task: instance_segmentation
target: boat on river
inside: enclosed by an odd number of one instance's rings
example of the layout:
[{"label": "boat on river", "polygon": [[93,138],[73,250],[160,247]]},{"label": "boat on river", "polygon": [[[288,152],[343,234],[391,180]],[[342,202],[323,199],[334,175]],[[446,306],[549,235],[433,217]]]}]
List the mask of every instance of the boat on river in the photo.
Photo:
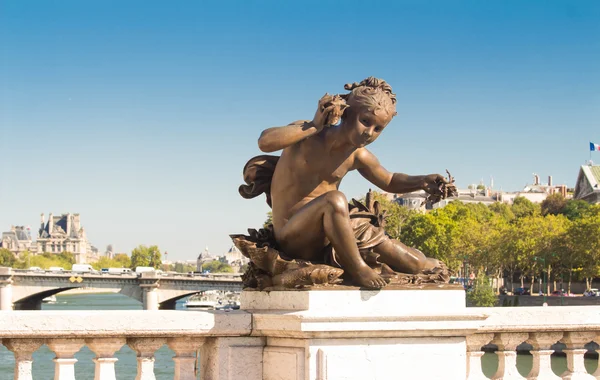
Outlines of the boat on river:
[{"label": "boat on river", "polygon": [[46,297],[43,299],[42,300],[43,303],[56,303],[57,300],[55,295],[51,295],[51,296]]},{"label": "boat on river", "polygon": [[185,308],[190,308],[204,310],[215,310],[219,303],[210,295],[200,293],[189,297],[185,304]]}]

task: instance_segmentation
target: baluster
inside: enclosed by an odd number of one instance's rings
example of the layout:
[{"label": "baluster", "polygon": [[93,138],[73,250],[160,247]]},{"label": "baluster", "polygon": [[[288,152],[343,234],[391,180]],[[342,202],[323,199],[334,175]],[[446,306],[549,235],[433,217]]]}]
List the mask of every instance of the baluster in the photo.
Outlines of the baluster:
[{"label": "baluster", "polygon": [[547,379],[560,379],[560,377],[554,374],[551,368],[551,356],[554,351],[550,347],[563,337],[563,332],[537,332],[535,333],[530,333],[527,342],[533,346],[533,350],[530,351],[533,357],[533,365],[531,370],[527,377],[528,380]]},{"label": "baluster", "polygon": [[524,379],[517,370],[516,363],[516,347],[529,338],[527,333],[496,333],[492,343],[498,346],[498,350],[496,353],[498,357],[498,370],[492,377],[492,379]]},{"label": "baluster", "polygon": [[482,373],[482,367],[481,358],[485,353],[480,349],[494,338],[494,333],[489,333],[487,334],[475,334],[467,336],[466,340],[467,348],[467,379],[472,380],[489,379]]},{"label": "baluster", "polygon": [[[597,379],[600,379],[600,349],[596,350],[596,351],[598,354],[598,365],[596,371],[591,375],[593,376]],[[595,341],[596,343],[600,344],[600,334],[596,336]]]},{"label": "baluster", "polygon": [[155,380],[154,369],[154,363],[155,359],[154,355],[155,351],[161,347],[166,343],[166,339],[158,338],[127,338],[127,343],[131,348],[137,352],[137,373],[136,380]]},{"label": "baluster", "polygon": [[119,350],[122,346],[126,344],[126,339],[124,338],[96,338],[86,339],[86,344],[90,350],[96,354],[96,358],[93,359],[95,363],[95,375],[94,380],[116,380],[115,368],[114,364],[118,359],[114,357],[114,353]]},{"label": "baluster", "polygon": [[50,349],[57,355],[53,360],[55,363],[55,371],[54,380],[75,380],[75,373],[74,366],[77,361],[74,356],[85,344],[84,339],[51,339],[47,344]]},{"label": "baluster", "polygon": [[14,354],[15,358],[14,379],[17,380],[33,380],[32,375],[32,365],[33,361],[32,354],[45,342],[41,339],[8,339],[3,341],[4,346]]},{"label": "baluster", "polygon": [[196,380],[195,369],[195,365],[197,350],[201,347],[205,340],[204,338],[169,338],[167,342],[170,349],[174,351],[176,355],[173,359],[175,366],[174,380]]},{"label": "baluster", "polygon": [[587,351],[584,347],[585,344],[591,342],[595,337],[596,333],[586,332],[566,332],[561,340],[568,348],[563,350],[566,354],[567,360],[567,370],[561,375],[563,379],[575,380],[594,379],[594,376],[590,375],[587,371],[584,364],[584,356]]}]

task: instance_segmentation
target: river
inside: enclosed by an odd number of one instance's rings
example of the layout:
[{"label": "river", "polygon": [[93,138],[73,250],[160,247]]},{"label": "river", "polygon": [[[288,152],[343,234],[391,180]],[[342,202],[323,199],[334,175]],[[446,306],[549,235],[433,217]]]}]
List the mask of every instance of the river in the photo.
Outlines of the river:
[{"label": "river", "polygon": [[[121,294],[89,294],[57,295],[57,303],[43,304],[43,310],[142,310],[142,306],[139,302],[122,295]],[[34,353],[33,374],[34,379],[51,380],[54,374],[54,354],[44,345]],[[117,379],[134,379],[136,375],[137,365],[135,352],[126,345],[115,355],[118,359],[116,366]],[[170,380],[174,378],[173,351],[164,346],[156,352],[155,370],[156,380]],[[94,355],[87,347],[83,347],[75,356],[79,360],[75,365],[75,375],[78,380],[94,380],[94,364],[92,360]],[[14,362],[13,354],[4,347],[0,345],[0,380],[13,380]],[[482,357],[484,373],[489,377],[496,371],[498,362],[495,354],[487,353]],[[522,376],[526,376],[532,365],[532,356],[527,354],[520,354],[517,358],[517,367]],[[558,356],[554,356],[552,362],[553,371],[557,374],[563,373],[566,369],[566,358]],[[585,359],[587,371],[593,373],[597,366],[597,360]],[[199,311],[186,311],[184,306],[185,298],[177,302],[176,309],[186,312],[201,312]]]}]

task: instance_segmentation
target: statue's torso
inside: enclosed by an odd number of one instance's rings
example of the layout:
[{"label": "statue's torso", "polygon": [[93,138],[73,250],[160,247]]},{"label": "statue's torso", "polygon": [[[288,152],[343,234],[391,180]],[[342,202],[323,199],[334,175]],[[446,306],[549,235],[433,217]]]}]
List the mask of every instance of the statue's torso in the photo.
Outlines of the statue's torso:
[{"label": "statue's torso", "polygon": [[333,190],[337,190],[343,177],[353,168],[355,151],[346,152],[329,151],[321,135],[316,135],[295,144],[284,150],[276,166],[271,185],[271,191],[274,228],[276,232],[303,206],[321,195]]}]

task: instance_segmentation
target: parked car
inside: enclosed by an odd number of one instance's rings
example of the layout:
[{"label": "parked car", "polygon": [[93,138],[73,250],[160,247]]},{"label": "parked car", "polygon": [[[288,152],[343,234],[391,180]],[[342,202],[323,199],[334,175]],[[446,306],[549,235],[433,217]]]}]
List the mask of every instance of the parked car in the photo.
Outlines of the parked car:
[{"label": "parked car", "polygon": [[557,296],[570,297],[574,297],[575,295],[576,294],[570,293],[565,292],[567,291],[561,290],[555,290],[549,295],[552,296]]},{"label": "parked car", "polygon": [[584,292],[583,295],[587,297],[593,297],[600,296],[600,293],[598,289],[596,288],[591,288]]},{"label": "parked car", "polygon": [[516,295],[530,295],[530,289],[528,288],[517,288],[514,292],[513,294]]}]

